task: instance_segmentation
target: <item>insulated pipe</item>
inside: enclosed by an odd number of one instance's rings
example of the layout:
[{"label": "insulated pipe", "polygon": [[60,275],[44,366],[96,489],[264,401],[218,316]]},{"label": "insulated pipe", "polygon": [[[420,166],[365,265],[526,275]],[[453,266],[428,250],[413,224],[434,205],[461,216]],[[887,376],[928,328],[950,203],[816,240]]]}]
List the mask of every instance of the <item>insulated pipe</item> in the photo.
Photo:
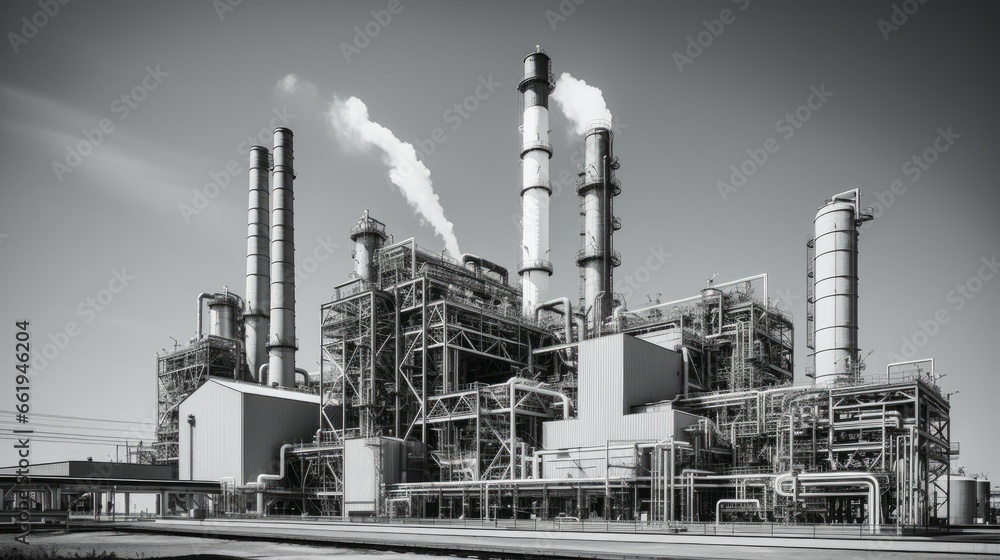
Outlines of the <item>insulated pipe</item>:
[{"label": "insulated pipe", "polygon": [[[881,520],[880,487],[878,480],[872,475],[862,472],[848,472],[803,473],[796,475],[789,473],[779,474],[774,479],[774,491],[779,495],[792,498],[797,501],[799,496],[798,491],[799,480],[805,485],[821,486],[846,485],[866,485],[869,489],[869,520],[871,532],[875,533]],[[782,487],[783,483],[788,480],[793,480],[793,492],[788,494]]]},{"label": "insulated pipe", "polygon": [[506,382],[509,386],[510,426],[510,433],[509,442],[511,459],[510,466],[510,479],[515,480],[516,450],[516,397],[515,393],[517,389],[560,398],[563,400],[563,405],[564,419],[568,419],[571,405],[568,397],[561,393],[528,385],[518,383],[518,378],[514,377]]},{"label": "insulated pipe", "polygon": [[761,508],[759,500],[755,499],[719,499],[716,504],[716,518],[715,525],[718,526],[720,522],[720,506],[725,503],[740,504],[751,504],[755,505],[758,511],[758,514],[762,513],[760,510]]},{"label": "insulated pipe", "polygon": [[265,515],[264,500],[264,488],[266,481],[279,481],[283,479],[285,475],[285,459],[286,451],[295,447],[291,444],[285,444],[280,448],[279,459],[279,473],[275,475],[264,473],[259,474],[256,481],[257,493],[257,513],[262,516]]},{"label": "insulated pipe", "polygon": [[203,301],[206,299],[211,299],[212,294],[202,292],[197,297],[197,318],[196,339],[201,340],[203,336]]},{"label": "insulated pipe", "polygon": [[503,284],[508,284],[508,269],[498,264],[488,260],[480,256],[468,253],[463,253],[461,256],[461,261],[463,265],[466,265],[472,263],[479,267],[484,268],[499,275]]},{"label": "insulated pipe", "polygon": [[[250,150],[249,195],[247,241],[246,304],[248,309],[244,314],[246,356],[249,370],[252,377],[268,359],[267,338],[269,327],[270,288],[269,179],[269,151],[261,146],[253,146]],[[258,383],[266,383],[266,378],[258,377],[251,379]]]},{"label": "insulated pipe", "polygon": [[[573,342],[572,331],[573,318],[571,302],[568,297],[560,297],[535,305],[533,315],[536,322],[539,321],[540,312],[546,309],[550,310],[561,313],[564,317],[565,343],[569,343]],[[563,309],[561,312],[556,309],[561,305]]]},{"label": "insulated pipe", "polygon": [[297,349],[295,333],[294,222],[293,199],[294,161],[292,131],[286,128],[276,128],[273,135],[274,141],[273,151],[274,159],[271,190],[273,204],[271,230],[271,300],[270,320],[268,384],[289,387],[294,387],[295,353]]}]

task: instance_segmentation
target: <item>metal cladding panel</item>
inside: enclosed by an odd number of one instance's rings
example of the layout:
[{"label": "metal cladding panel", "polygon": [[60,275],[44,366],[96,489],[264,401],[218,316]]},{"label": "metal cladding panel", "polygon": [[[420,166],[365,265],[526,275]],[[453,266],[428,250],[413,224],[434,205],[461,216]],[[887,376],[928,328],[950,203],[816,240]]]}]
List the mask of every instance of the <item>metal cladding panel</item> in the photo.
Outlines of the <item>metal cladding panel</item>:
[{"label": "metal cladding panel", "polygon": [[[152,480],[172,480],[172,468],[167,465],[153,465],[112,462],[84,461],[69,461],[68,466],[68,476],[79,478],[99,477],[121,479]],[[40,474],[32,471],[32,474]]]},{"label": "metal cladding panel", "polygon": [[602,447],[583,449],[570,449],[566,451],[542,456],[542,467],[541,478],[550,479],[583,478],[601,478],[606,476],[608,462],[613,466],[609,473],[611,479],[634,479],[634,471],[626,466],[635,466],[635,457],[634,448],[630,446],[626,448],[618,448],[606,449]]},{"label": "metal cladding panel", "polygon": [[632,406],[674,398],[682,387],[682,358],[678,353],[626,334],[618,334],[584,341],[579,348],[580,360],[579,373],[578,416],[617,417],[628,413]]},{"label": "metal cladding panel", "polygon": [[683,361],[680,354],[634,337],[622,335],[624,348],[623,402],[626,414],[634,406],[672,399],[681,391],[683,380]]},{"label": "metal cladding panel", "polygon": [[698,417],[690,414],[670,409],[624,415],[615,418],[580,418],[567,420],[546,422],[543,426],[543,445],[546,450],[570,449],[581,447],[605,446],[607,442],[637,442],[660,441],[672,437],[677,440],[685,440],[684,428],[696,422]]},{"label": "metal cladding panel", "polygon": [[375,475],[374,460],[374,451],[368,444],[377,440],[359,439],[345,440],[344,447],[344,513],[349,515],[353,512],[374,512],[376,507],[376,492],[378,488]]},{"label": "metal cladding panel", "polygon": [[587,340],[579,345],[578,416],[592,418],[605,416],[612,410],[617,416],[626,412],[622,396],[624,360],[623,334],[614,335]]},{"label": "metal cladding panel", "polygon": [[977,510],[976,517],[985,521],[989,517],[990,509],[989,505],[990,495],[990,481],[983,479],[977,479],[977,490],[976,494],[977,504]]},{"label": "metal cladding panel", "polygon": [[[231,477],[237,481],[245,481],[241,458],[243,449],[242,428],[242,394],[226,386],[210,381],[202,386],[181,403],[179,411],[179,480],[218,480],[225,477]],[[193,415],[195,420],[193,431],[188,424],[188,415]]]},{"label": "metal cladding panel", "polygon": [[[32,476],[70,476],[70,462],[57,462],[53,463],[47,463],[33,464],[28,467],[28,474]],[[0,469],[0,474],[11,475],[17,474],[20,467],[16,466],[4,467]]]},{"label": "metal cladding panel", "polygon": [[310,442],[319,426],[319,403],[295,399],[244,393],[244,409],[243,453],[245,482],[255,481],[258,475],[264,473],[276,475],[279,471],[279,452],[282,445],[288,443]]},{"label": "metal cladding panel", "polygon": [[640,334],[636,337],[664,348],[678,352],[682,345],[682,336],[680,330],[675,328]]},{"label": "metal cladding panel", "polygon": [[[950,525],[961,525],[974,523],[977,510],[976,504],[977,480],[968,477],[950,476],[948,516]],[[939,515],[944,512],[939,511]]]}]

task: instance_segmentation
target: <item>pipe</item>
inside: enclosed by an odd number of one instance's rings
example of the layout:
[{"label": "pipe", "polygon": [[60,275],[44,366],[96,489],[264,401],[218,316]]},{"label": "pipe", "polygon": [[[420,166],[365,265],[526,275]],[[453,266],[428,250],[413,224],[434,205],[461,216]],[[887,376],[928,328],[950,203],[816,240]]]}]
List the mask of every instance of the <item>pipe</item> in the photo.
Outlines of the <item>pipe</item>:
[{"label": "pipe", "polygon": [[308,383],[309,377],[308,371],[303,368],[296,367],[294,371],[295,371],[296,374],[301,374],[303,377],[303,385],[308,387]]},{"label": "pipe", "polygon": [[206,299],[211,299],[212,294],[203,292],[197,296],[197,317],[196,340],[201,340],[203,337],[203,301]]},{"label": "pipe", "polygon": [[[540,312],[546,309],[561,313],[564,317],[565,343],[570,343],[573,341],[572,332],[573,316],[571,303],[568,297],[560,297],[535,305],[533,312],[535,321],[539,321]],[[557,307],[562,304],[563,311],[558,311]]]},{"label": "pipe", "polygon": [[286,128],[275,128],[274,133],[274,162],[271,187],[272,203],[271,243],[270,332],[268,343],[269,360],[268,384],[285,387],[294,386],[295,353],[297,349],[295,334],[294,207],[293,201],[294,161],[292,131]]},{"label": "pipe", "polygon": [[760,515],[760,503],[758,499],[719,499],[716,504],[716,518],[715,525],[718,526],[720,522],[720,506],[724,503],[743,504],[747,503],[755,505]]},{"label": "pipe", "polygon": [[563,403],[564,419],[569,419],[572,405],[569,397],[560,392],[524,384],[518,383],[519,378],[515,377],[507,381],[506,384],[516,385],[520,389],[561,399]]},{"label": "pipe", "polygon": [[[246,296],[247,310],[244,314],[246,356],[249,370],[252,377],[268,359],[267,338],[269,327],[270,285],[270,256],[269,175],[270,159],[268,150],[261,146],[253,146],[250,150],[249,201],[247,235],[246,278]],[[258,376],[252,381],[263,384],[267,380]]]},{"label": "pipe", "polygon": [[691,363],[690,352],[686,346],[682,346],[681,349],[684,371],[685,372],[682,379],[682,394],[685,395],[689,392],[689,379]]},{"label": "pipe", "polygon": [[503,284],[507,284],[508,282],[509,273],[507,268],[486,259],[480,256],[468,253],[463,253],[461,256],[461,261],[464,266],[470,263],[474,263],[477,267],[484,268],[499,275]]},{"label": "pipe", "polygon": [[[844,472],[804,473],[797,475],[790,473],[779,474],[774,479],[774,488],[776,493],[781,496],[790,497],[797,501],[799,497],[798,490],[799,480],[801,480],[804,486],[829,486],[858,484],[867,486],[869,490],[868,494],[869,502],[869,522],[871,534],[877,533],[878,527],[881,522],[880,486],[878,480],[873,476],[864,472]],[[790,478],[793,482],[793,492],[789,493],[783,490],[782,484]]]},{"label": "pipe", "polygon": [[281,446],[279,456],[279,473],[275,475],[264,473],[259,474],[255,485],[257,488],[257,511],[258,515],[265,516],[264,499],[264,488],[266,481],[279,481],[283,479],[285,475],[285,459],[286,451],[295,447],[291,444],[285,444]]}]

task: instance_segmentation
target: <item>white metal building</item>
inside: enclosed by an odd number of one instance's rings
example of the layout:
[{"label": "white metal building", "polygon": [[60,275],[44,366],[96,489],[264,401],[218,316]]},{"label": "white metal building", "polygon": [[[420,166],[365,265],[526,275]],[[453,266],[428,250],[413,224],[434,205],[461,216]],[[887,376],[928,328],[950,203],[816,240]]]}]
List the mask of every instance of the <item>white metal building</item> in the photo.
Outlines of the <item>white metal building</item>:
[{"label": "white metal building", "polygon": [[279,470],[278,451],[284,443],[311,442],[318,426],[319,396],[247,383],[213,378],[180,403],[179,476],[180,480],[218,480],[229,477],[238,484],[254,482],[260,473],[276,474]]},{"label": "white metal building", "polygon": [[697,416],[674,409],[667,400],[675,398],[681,390],[683,362],[679,353],[626,334],[620,334],[583,341],[579,346],[580,356],[578,418],[547,422],[543,425],[545,450],[537,454],[541,457],[542,479],[606,477],[605,464],[633,459],[634,443],[665,440],[669,438],[683,439],[683,429],[699,420]]}]

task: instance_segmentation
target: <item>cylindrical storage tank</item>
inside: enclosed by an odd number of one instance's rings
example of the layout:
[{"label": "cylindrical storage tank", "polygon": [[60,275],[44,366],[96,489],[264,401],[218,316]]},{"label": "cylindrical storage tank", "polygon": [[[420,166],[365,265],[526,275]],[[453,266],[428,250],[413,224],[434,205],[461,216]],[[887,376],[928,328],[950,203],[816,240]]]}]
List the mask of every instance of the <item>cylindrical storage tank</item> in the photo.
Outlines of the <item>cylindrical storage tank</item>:
[{"label": "cylindrical storage tank", "polygon": [[378,250],[382,248],[387,237],[385,231],[385,225],[381,222],[370,217],[367,209],[356,225],[351,231],[350,238],[354,244],[355,275],[365,283],[374,283],[377,279],[377,267],[376,254]]},{"label": "cylindrical storage tank", "polygon": [[[964,525],[973,523],[976,516],[977,480],[970,477],[952,475],[950,479],[948,515],[950,525]],[[943,511],[938,512],[939,517],[943,516]]]},{"label": "cylindrical storage tank", "polygon": [[990,482],[985,479],[981,478],[977,480],[976,488],[977,510],[976,517],[978,521],[976,522],[987,523],[990,511],[989,503],[990,495]]},{"label": "cylindrical storage tank", "polygon": [[819,210],[814,220],[815,236],[814,276],[815,318],[815,385],[827,385],[841,379],[849,378],[855,370],[858,357],[857,293],[858,279],[857,265],[858,219],[856,202],[835,198]]},{"label": "cylindrical storage tank", "polygon": [[209,303],[210,334],[214,336],[229,338],[236,338],[239,300],[235,295],[228,293],[215,293]]}]

